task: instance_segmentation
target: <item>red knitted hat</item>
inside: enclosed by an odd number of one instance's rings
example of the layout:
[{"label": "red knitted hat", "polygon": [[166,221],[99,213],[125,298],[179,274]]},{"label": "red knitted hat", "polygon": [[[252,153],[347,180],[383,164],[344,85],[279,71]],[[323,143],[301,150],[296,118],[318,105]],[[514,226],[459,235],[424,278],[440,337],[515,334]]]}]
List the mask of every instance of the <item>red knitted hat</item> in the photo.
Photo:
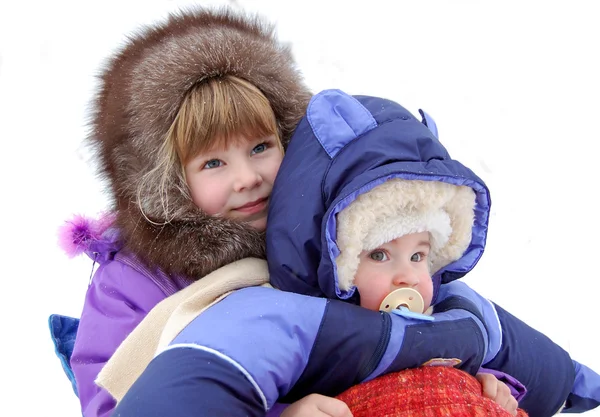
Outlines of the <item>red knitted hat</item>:
[{"label": "red knitted hat", "polygon": [[[383,376],[355,386],[336,397],[348,405],[354,417],[438,417],[445,416],[468,417],[512,417],[509,413],[493,401],[483,396],[480,383],[472,376],[455,368],[430,366],[406,370]],[[519,409],[516,417],[528,417],[525,412]]]}]

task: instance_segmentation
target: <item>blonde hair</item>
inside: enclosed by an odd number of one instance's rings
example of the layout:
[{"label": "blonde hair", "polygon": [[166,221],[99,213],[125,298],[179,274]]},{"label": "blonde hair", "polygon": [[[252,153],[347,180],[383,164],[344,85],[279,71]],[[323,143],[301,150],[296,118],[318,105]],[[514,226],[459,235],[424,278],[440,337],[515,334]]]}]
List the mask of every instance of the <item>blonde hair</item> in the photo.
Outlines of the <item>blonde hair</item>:
[{"label": "blonde hair", "polygon": [[258,138],[273,135],[279,137],[274,113],[268,100],[259,89],[250,83],[234,76],[229,75],[221,78],[213,78],[194,87],[188,92],[169,131],[167,141],[172,141],[180,161],[184,165],[197,155],[212,149],[225,149],[239,140],[242,135],[248,138]]},{"label": "blonde hair", "polygon": [[[167,133],[162,147],[158,151],[159,163],[141,179],[137,192],[137,203],[146,220],[154,224],[167,224],[175,215],[175,207],[169,205],[169,190],[175,188],[184,196],[189,199],[189,192],[185,178],[184,166],[198,154],[212,150],[222,150],[245,141],[275,135],[278,146],[283,150],[275,115],[267,98],[257,87],[245,80],[231,75],[220,77],[214,77],[194,85],[186,94]],[[161,209],[144,206],[144,193],[160,193]],[[159,223],[150,219],[148,215],[154,218],[164,217],[165,220]]]}]

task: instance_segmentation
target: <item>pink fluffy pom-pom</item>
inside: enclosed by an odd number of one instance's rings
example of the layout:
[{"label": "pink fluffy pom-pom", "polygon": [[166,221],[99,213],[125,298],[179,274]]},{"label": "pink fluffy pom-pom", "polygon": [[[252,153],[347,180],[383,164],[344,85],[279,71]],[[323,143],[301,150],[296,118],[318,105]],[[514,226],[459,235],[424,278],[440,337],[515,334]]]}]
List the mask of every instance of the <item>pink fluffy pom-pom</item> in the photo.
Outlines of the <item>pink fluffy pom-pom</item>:
[{"label": "pink fluffy pom-pom", "polygon": [[92,219],[80,215],[76,215],[59,227],[58,234],[59,245],[70,258],[74,257],[82,253],[90,247],[91,242],[100,239],[105,230],[111,225],[114,219],[112,215],[108,214],[102,216],[98,219]]}]

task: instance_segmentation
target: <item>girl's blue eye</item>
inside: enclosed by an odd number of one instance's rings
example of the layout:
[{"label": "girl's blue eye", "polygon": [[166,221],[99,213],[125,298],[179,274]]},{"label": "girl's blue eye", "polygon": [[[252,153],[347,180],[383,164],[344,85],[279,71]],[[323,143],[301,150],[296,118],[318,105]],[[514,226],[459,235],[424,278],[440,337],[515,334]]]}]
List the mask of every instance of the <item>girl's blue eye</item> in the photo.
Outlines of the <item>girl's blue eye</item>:
[{"label": "girl's blue eye", "polygon": [[423,256],[421,253],[416,253],[412,255],[411,260],[413,262],[420,262],[422,260]]},{"label": "girl's blue eye", "polygon": [[221,161],[217,159],[215,159],[207,161],[203,168],[206,169],[210,169],[219,167],[223,164],[222,163]]},{"label": "girl's blue eye", "polygon": [[380,250],[377,250],[370,253],[369,256],[372,260],[379,262],[386,260],[387,260],[387,256],[384,251]]},{"label": "girl's blue eye", "polygon": [[252,153],[252,154],[256,154],[261,153],[267,150],[267,145],[266,143],[262,143],[253,148]]}]

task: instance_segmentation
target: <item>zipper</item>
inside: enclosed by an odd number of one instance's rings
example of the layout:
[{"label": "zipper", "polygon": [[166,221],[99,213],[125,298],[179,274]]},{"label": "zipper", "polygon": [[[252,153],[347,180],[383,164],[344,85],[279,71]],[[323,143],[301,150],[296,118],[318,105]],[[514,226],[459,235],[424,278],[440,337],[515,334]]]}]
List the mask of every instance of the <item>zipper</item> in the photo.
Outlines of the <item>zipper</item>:
[{"label": "zipper", "polygon": [[179,289],[171,279],[165,274],[161,274],[162,271],[158,270],[157,273],[153,273],[142,263],[134,257],[130,255],[126,255],[118,252],[114,259],[127,265],[148,278],[158,286],[165,295],[167,297],[176,293]]},{"label": "zipper", "polygon": [[392,320],[389,314],[384,312],[381,312],[383,323],[381,336],[374,352],[369,361],[364,365],[361,368],[357,374],[357,379],[354,383],[359,383],[365,380],[378,366],[388,346],[391,335]]}]

